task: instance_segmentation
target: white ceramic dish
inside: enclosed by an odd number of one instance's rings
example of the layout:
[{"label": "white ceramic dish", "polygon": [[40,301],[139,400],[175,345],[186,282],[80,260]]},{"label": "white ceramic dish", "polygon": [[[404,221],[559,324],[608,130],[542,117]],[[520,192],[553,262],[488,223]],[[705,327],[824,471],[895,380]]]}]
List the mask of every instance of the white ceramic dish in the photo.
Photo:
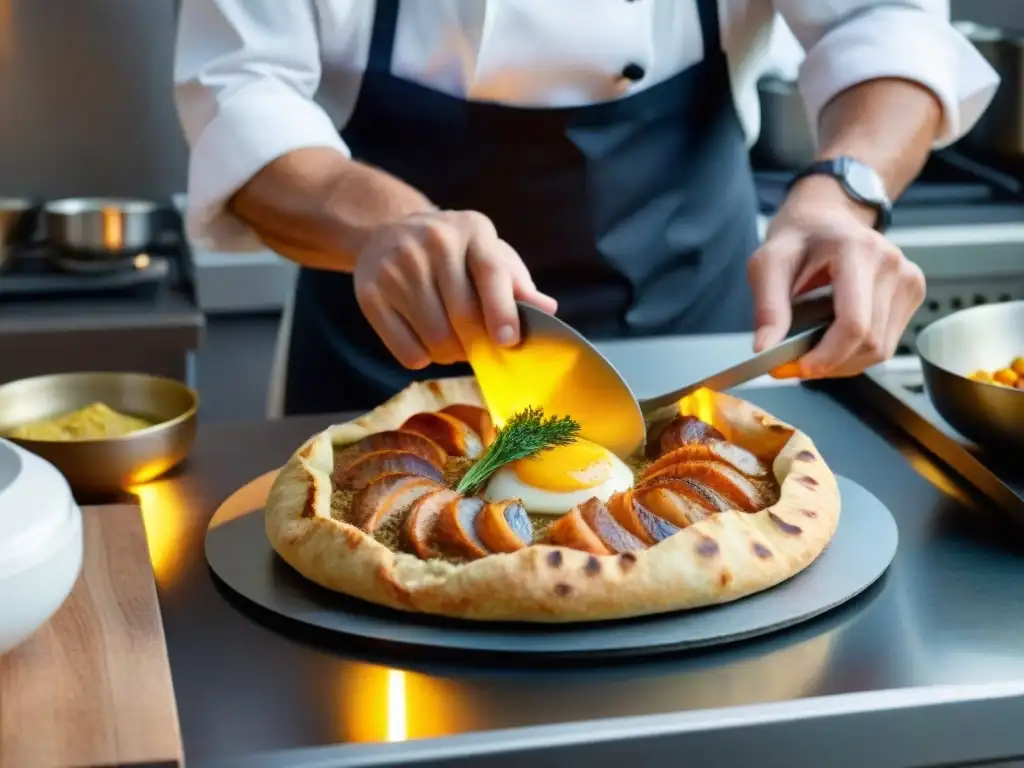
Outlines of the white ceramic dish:
[{"label": "white ceramic dish", "polygon": [[83,562],[83,532],[81,511],[75,503],[68,482],[51,464],[5,440],[0,440],[0,654],[5,653],[23,642],[48,621],[65,601],[76,583]]}]

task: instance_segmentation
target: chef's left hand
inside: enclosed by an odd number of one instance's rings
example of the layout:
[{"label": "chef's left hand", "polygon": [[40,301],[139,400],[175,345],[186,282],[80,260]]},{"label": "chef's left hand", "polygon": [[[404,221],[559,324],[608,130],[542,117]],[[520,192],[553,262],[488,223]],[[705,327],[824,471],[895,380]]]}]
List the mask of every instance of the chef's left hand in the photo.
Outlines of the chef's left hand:
[{"label": "chef's left hand", "polygon": [[795,186],[781,209],[772,221],[764,243],[749,260],[749,274],[756,306],[755,351],[761,351],[782,341],[790,329],[792,297],[831,283],[836,320],[817,347],[797,362],[796,371],[801,378],[841,377],[854,375],[893,356],[904,330],[925,298],[925,278],[919,267],[872,227],[876,213],[848,198],[833,179],[809,176]]}]

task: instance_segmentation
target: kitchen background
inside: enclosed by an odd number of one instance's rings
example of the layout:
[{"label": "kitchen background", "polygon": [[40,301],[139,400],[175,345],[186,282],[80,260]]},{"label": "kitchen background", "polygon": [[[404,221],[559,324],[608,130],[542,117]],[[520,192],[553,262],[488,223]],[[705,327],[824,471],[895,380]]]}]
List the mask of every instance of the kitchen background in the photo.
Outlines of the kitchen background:
[{"label": "kitchen background", "polygon": [[[181,138],[170,91],[176,7],[173,0],[0,0],[0,195],[44,200],[70,196],[130,196],[168,201],[185,191],[186,148]],[[35,373],[79,367],[167,368],[157,358],[164,354],[181,356],[181,372],[198,383],[203,400],[203,418],[211,421],[262,418],[280,307],[290,287],[293,268],[272,254],[214,254],[193,249],[181,269],[170,269],[170,279],[192,287],[183,293],[120,300],[112,287],[91,305],[78,284],[59,299],[44,285],[9,270],[0,276],[0,382]],[[930,187],[894,230],[894,239],[925,268],[933,287],[922,320],[965,302],[1024,297],[1024,263],[1019,249],[1024,240],[1024,171],[1010,161],[982,166],[955,164],[953,184],[946,176]],[[1024,28],[1024,8],[1019,0],[962,0],[953,3],[953,18],[1010,29]],[[930,200],[951,190],[978,211],[960,221],[925,215]],[[71,333],[85,334],[71,352],[57,340]],[[765,173],[765,195],[770,199],[777,181],[771,172]],[[781,159],[763,151],[757,158],[769,166]],[[201,312],[189,314],[188,302],[197,303]],[[995,196],[999,206],[981,205]],[[205,317],[205,337],[197,343]]]}]

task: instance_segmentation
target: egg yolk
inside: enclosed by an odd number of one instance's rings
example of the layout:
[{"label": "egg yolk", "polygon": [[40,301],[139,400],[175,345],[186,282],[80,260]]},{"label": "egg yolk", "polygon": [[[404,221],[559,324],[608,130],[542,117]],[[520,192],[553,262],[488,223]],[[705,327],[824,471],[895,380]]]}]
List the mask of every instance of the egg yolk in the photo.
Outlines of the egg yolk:
[{"label": "egg yolk", "polygon": [[546,490],[567,492],[594,487],[608,480],[612,472],[612,463],[608,450],[590,441],[578,440],[572,444],[553,447],[533,457],[512,462],[510,466],[520,481],[529,486]]}]

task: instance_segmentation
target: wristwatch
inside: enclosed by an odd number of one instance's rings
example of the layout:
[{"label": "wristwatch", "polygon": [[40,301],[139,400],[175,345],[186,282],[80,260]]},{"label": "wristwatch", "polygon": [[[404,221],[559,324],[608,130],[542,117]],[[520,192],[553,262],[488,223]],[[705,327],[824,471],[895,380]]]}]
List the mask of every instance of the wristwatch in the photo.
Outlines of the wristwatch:
[{"label": "wristwatch", "polygon": [[835,179],[848,196],[856,202],[876,210],[875,230],[884,233],[890,226],[892,214],[892,204],[888,196],[883,180],[870,166],[852,157],[841,156],[836,158],[817,161],[800,172],[790,181],[787,190],[804,178],[815,175],[824,175]]}]

